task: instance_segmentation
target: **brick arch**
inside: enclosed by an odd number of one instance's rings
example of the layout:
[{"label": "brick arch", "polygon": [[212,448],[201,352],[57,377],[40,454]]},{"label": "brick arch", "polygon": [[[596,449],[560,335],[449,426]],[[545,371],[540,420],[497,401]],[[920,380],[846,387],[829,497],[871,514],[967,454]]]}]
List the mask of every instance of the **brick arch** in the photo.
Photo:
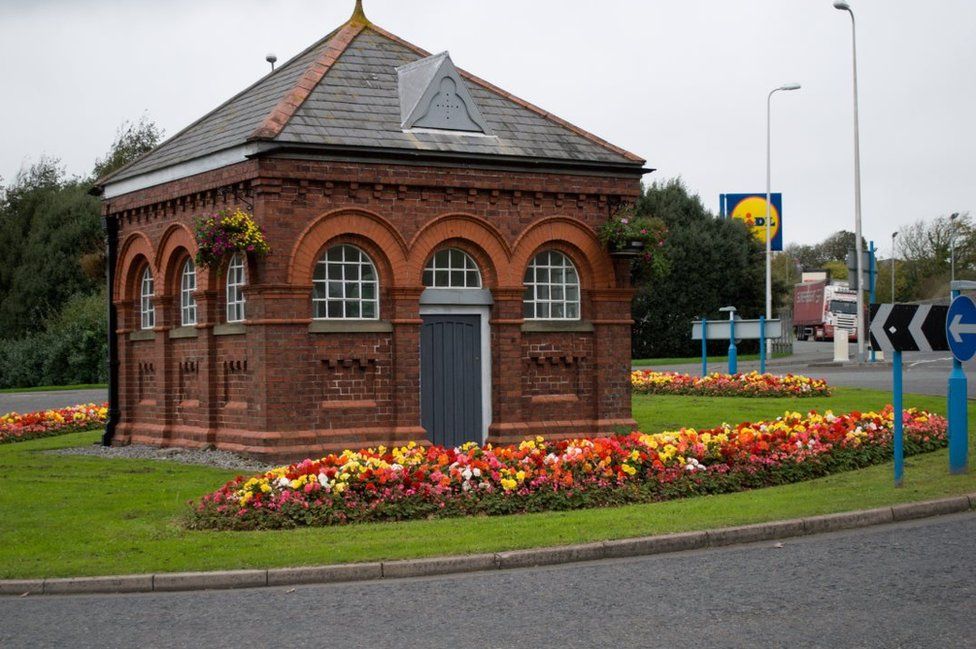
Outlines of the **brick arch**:
[{"label": "brick arch", "polygon": [[483,284],[487,287],[501,285],[502,280],[507,276],[512,254],[502,235],[490,222],[472,215],[461,213],[441,215],[427,224],[413,237],[410,245],[408,278],[418,286],[421,282],[423,268],[434,251],[447,245],[458,248],[472,255],[479,265],[482,275]]},{"label": "brick arch", "polygon": [[572,218],[556,216],[543,219],[534,223],[520,235],[515,245],[510,268],[509,285],[514,286],[522,284],[525,269],[532,258],[546,247],[559,250],[570,257],[580,272],[583,285],[587,288],[615,288],[615,277],[610,259],[606,250],[596,237],[594,232],[584,224]]},{"label": "brick arch", "polygon": [[[157,248],[156,257],[162,282],[158,283],[157,295],[179,294],[179,274],[186,257],[195,255],[197,246],[194,236],[185,225],[177,223],[170,226],[164,233]],[[197,267],[197,290],[206,290],[212,283],[213,269]]]},{"label": "brick arch", "polygon": [[327,243],[344,237],[351,244],[356,239],[373,244],[364,247],[376,264],[388,266],[393,285],[403,285],[408,282],[408,264],[407,245],[395,228],[386,219],[375,213],[358,208],[352,209],[344,208],[324,214],[314,221],[302,232],[292,250],[288,266],[288,283],[299,286],[311,285],[315,265]]},{"label": "brick arch", "polygon": [[155,257],[152,245],[148,237],[143,232],[135,232],[127,237],[122,244],[118,257],[118,269],[113,294],[115,301],[124,301],[133,299],[135,295],[133,287],[138,287],[140,278],[135,277],[137,271],[141,271],[143,263],[148,264],[154,277],[154,282],[158,287],[159,281],[159,272],[154,263]]}]

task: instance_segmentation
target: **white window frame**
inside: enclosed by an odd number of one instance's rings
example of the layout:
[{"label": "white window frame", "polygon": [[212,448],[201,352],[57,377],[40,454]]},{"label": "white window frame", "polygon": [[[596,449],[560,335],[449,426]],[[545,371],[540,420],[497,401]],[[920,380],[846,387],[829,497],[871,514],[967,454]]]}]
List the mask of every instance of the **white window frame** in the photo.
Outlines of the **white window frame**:
[{"label": "white window frame", "polygon": [[181,273],[180,286],[181,326],[192,326],[197,324],[197,303],[193,294],[196,290],[197,286],[195,265],[192,259],[188,258],[184,263]]},{"label": "white window frame", "polygon": [[154,283],[154,279],[150,268],[147,264],[143,272],[140,284],[140,329],[145,330],[152,330],[155,326]]},{"label": "white window frame", "polygon": [[246,302],[243,291],[247,281],[246,274],[246,266],[243,257],[240,253],[235,253],[231,258],[228,264],[225,286],[226,318],[227,323],[245,322],[246,315],[245,306]]},{"label": "white window frame", "polygon": [[[329,248],[320,258],[313,274],[312,312],[314,320],[379,320],[379,279],[375,265],[369,255],[361,249],[350,244],[339,244]],[[330,254],[341,251],[340,259],[330,259]],[[363,297],[365,289],[371,289],[372,298]],[[372,279],[363,279],[367,272],[372,275]],[[363,315],[365,311],[372,311],[372,315]],[[331,309],[334,313],[329,315]]]},{"label": "white window frame", "polygon": [[[565,254],[558,250],[548,249],[537,254],[528,264],[524,278],[525,290],[523,312],[524,318],[528,320],[544,320],[577,321],[581,319],[580,295],[581,291],[579,272],[572,260]],[[563,315],[552,315],[561,310]],[[570,271],[576,280],[570,280]],[[557,275],[562,277],[557,280],[552,279]]]},{"label": "white window frame", "polygon": [[[482,289],[482,276],[477,262],[466,252],[457,248],[444,248],[431,255],[423,272],[423,283],[426,288],[465,289]],[[474,284],[470,281],[474,278]]]}]

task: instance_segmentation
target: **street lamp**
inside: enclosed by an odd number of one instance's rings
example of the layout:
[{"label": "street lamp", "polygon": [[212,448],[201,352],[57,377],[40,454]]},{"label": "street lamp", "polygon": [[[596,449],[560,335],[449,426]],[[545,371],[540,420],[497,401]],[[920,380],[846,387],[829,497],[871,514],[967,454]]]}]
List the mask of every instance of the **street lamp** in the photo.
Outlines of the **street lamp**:
[{"label": "street lamp", "polygon": [[[800,84],[793,83],[781,86],[770,91],[767,97],[767,140],[766,179],[766,204],[765,227],[766,277],[765,289],[766,293],[766,321],[772,320],[772,291],[771,268],[771,160],[771,101],[773,94],[779,91],[791,91],[801,89]],[[766,353],[768,358],[770,345],[766,344]]]},{"label": "street lamp", "polygon": [[895,264],[896,253],[895,242],[898,234],[897,230],[891,234],[892,242],[891,265],[891,302],[895,304],[895,275],[896,271]]},{"label": "street lamp", "polygon": [[844,0],[834,0],[833,5],[835,9],[848,12],[851,18],[852,27],[853,83],[854,151],[855,208],[855,242],[856,270],[858,282],[858,289],[856,298],[857,312],[857,342],[858,362],[864,362],[865,337],[863,279],[861,210],[860,167],[858,113],[858,96],[856,46],[856,29],[854,15],[848,3]]},{"label": "street lamp", "polygon": [[958,212],[950,214],[950,253],[951,275],[951,281],[955,282],[955,274],[954,270],[955,264],[955,252],[956,230],[955,224],[959,214]]}]

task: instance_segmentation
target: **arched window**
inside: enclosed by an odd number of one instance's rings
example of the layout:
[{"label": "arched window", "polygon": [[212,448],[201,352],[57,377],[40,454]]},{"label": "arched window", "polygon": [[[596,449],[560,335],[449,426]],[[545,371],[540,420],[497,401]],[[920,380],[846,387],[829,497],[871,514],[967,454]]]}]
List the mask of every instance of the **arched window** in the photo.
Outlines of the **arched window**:
[{"label": "arched window", "polygon": [[539,253],[529,264],[524,277],[524,318],[529,319],[556,320],[578,320],[580,316],[580,289],[578,272],[570,259],[560,252],[552,250]]},{"label": "arched window", "polygon": [[234,253],[228,265],[226,280],[226,319],[227,323],[241,322],[245,320],[245,300],[242,288],[246,285],[246,276],[244,260],[240,253]]},{"label": "arched window", "polygon": [[144,330],[153,329],[155,325],[155,309],[153,301],[154,295],[154,280],[151,270],[148,265],[144,270],[141,281],[140,288],[140,328]]},{"label": "arched window", "polygon": [[423,283],[425,287],[440,288],[482,288],[481,276],[478,266],[472,257],[460,249],[445,249],[437,252],[430,258],[423,272]]},{"label": "arched window", "polygon": [[195,325],[197,322],[197,304],[193,294],[196,289],[196,275],[194,263],[192,259],[187,259],[184,264],[181,275],[180,288],[181,326]]},{"label": "arched window", "polygon": [[368,256],[361,249],[345,244],[331,247],[317,263],[313,278],[313,319],[378,319],[378,280],[374,265]]}]

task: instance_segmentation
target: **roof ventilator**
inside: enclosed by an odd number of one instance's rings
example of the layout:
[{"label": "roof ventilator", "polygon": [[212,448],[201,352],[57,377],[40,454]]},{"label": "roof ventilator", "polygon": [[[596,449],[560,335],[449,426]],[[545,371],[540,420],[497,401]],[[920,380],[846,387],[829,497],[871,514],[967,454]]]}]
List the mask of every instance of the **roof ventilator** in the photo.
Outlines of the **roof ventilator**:
[{"label": "roof ventilator", "polygon": [[487,124],[452,62],[449,53],[445,51],[397,68],[402,125],[403,130],[417,128],[490,134]]}]

